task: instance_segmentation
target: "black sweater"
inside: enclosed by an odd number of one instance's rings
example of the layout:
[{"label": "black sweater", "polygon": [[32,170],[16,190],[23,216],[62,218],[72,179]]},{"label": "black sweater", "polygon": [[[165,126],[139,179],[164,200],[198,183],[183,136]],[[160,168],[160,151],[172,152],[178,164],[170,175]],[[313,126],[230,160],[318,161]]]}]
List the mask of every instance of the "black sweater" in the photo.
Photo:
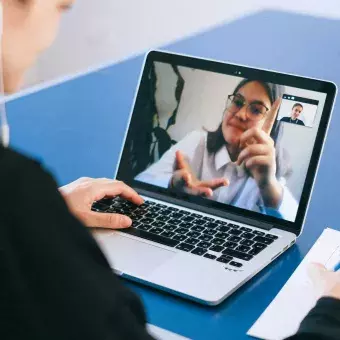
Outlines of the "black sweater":
[{"label": "black sweater", "polygon": [[[89,231],[76,218],[71,215],[52,178],[35,162],[10,150],[0,148],[0,233],[0,339],[42,339],[46,340],[63,339],[101,340],[118,339],[152,339],[145,329],[146,320],[144,310],[138,298],[121,284],[120,280],[113,272]],[[302,323],[300,333],[291,339],[340,339],[340,301],[324,298]],[[229,335],[226,329],[226,340]]]}]

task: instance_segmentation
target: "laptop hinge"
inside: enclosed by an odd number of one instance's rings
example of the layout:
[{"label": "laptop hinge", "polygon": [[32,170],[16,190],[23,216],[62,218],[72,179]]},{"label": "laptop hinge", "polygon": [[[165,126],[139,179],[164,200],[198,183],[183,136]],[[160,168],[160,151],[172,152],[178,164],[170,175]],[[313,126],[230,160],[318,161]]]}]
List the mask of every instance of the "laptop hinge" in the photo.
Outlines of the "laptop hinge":
[{"label": "laptop hinge", "polygon": [[232,220],[233,221],[245,224],[256,227],[261,229],[268,230],[274,228],[274,224],[259,221],[251,218],[236,214],[215,209],[210,207],[198,206],[195,204],[189,202],[174,198],[152,192],[137,188],[135,188],[138,193],[145,196],[176,205],[195,210],[196,211],[206,213],[218,217]]}]

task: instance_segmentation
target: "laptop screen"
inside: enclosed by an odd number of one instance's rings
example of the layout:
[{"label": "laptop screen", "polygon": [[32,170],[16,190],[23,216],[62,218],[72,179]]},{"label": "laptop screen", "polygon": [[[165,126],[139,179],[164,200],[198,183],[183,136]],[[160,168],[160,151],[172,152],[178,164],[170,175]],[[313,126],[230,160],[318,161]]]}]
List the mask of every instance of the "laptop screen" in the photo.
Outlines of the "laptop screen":
[{"label": "laptop screen", "polygon": [[247,77],[244,69],[228,74],[161,61],[152,61],[143,77],[143,88],[139,89],[136,106],[133,113],[124,150],[124,177],[132,179],[136,183],[143,183],[171,194],[185,194],[189,197],[198,197],[206,201],[219,203],[227,207],[232,207],[292,222],[296,219],[327,95],[326,93],[276,82],[260,75]]}]

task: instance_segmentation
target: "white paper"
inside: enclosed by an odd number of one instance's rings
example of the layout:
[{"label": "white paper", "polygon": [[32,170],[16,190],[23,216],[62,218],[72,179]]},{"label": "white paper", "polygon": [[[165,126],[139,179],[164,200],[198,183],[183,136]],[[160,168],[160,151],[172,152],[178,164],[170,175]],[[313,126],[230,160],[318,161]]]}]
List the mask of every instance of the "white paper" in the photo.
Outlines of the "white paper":
[{"label": "white paper", "polygon": [[173,333],[169,331],[150,324],[148,324],[147,327],[149,332],[155,339],[160,340],[188,340],[188,338],[183,337],[175,333]]},{"label": "white paper", "polygon": [[329,269],[333,269],[336,264],[340,261],[340,232],[327,228],[322,234],[312,248],[276,297],[248,332],[248,335],[262,339],[271,340],[280,340],[290,336],[296,333],[302,320],[315,305],[321,293],[317,292],[309,278],[307,270],[309,264],[315,262],[323,264]]}]

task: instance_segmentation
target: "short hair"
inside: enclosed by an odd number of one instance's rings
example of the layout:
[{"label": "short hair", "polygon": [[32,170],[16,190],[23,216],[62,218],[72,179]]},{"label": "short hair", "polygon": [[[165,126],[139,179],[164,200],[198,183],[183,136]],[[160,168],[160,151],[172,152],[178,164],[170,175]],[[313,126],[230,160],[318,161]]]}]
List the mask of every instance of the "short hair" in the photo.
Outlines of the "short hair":
[{"label": "short hair", "polygon": [[303,105],[300,103],[295,103],[292,108],[293,109],[298,106],[299,106],[303,109],[304,109]]}]

